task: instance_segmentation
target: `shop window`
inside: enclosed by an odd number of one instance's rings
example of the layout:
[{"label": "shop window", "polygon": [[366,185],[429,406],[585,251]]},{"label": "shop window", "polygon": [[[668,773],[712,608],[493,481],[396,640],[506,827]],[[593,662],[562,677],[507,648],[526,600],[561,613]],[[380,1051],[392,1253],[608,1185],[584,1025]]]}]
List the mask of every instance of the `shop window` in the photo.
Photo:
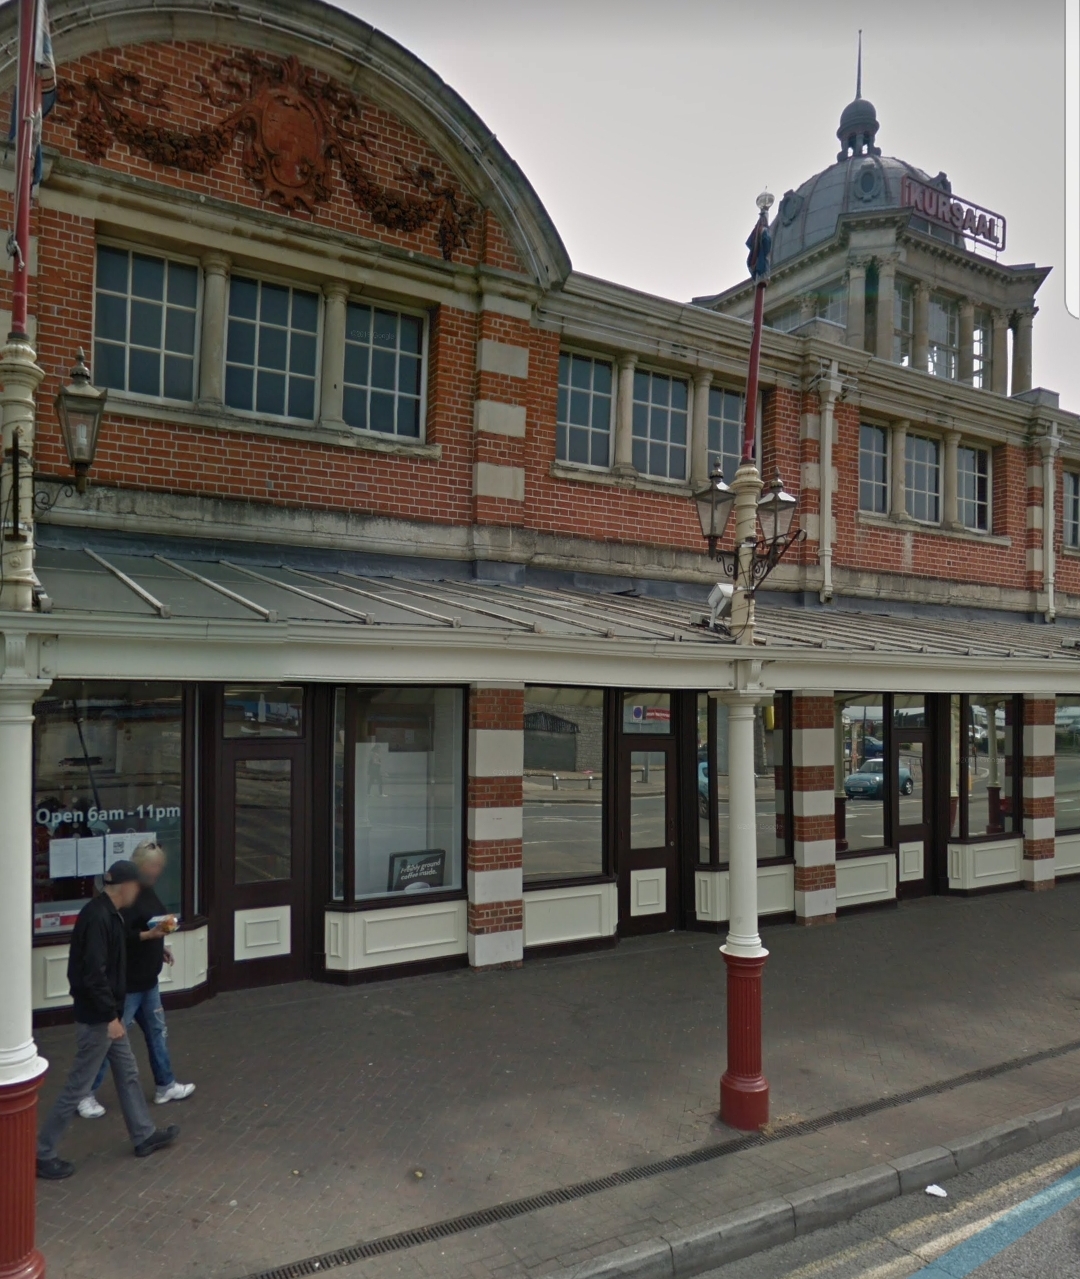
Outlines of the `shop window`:
[{"label": "shop window", "polygon": [[928,332],[929,346],[929,372],[935,376],[955,380],[958,375],[959,343],[959,310],[956,302],[939,294],[931,294],[929,301]]},{"label": "shop window", "polygon": [[523,877],[526,882],[596,876],[603,874],[604,693],[601,689],[526,686],[524,708]]},{"label": "shop window", "polygon": [[260,738],[301,737],[304,731],[302,718],[303,698],[303,686],[245,685],[226,686],[224,690],[224,737],[228,739],[237,738]]},{"label": "shop window", "polygon": [[255,279],[233,276],[230,281],[225,380],[225,403],[231,408],[310,422],[314,419],[317,332],[318,328],[319,300],[316,293]]},{"label": "shop window", "polygon": [[424,325],[420,317],[357,303],[349,303],[347,308],[343,387],[343,418],[353,428],[419,439],[421,434],[422,368]]},{"label": "shop window", "polygon": [[911,282],[897,278],[894,285],[893,346],[893,361],[905,367],[910,367],[912,363],[914,342],[914,292]]},{"label": "shop window", "polygon": [[838,693],[834,703],[834,719],[836,843],[838,853],[879,849],[886,846],[886,813],[892,797],[892,787],[887,764],[886,735],[887,713],[886,699],[879,693]]},{"label": "shop window", "polygon": [[623,694],[622,711],[622,732],[650,735],[665,734],[671,733],[671,695],[667,693],[645,692],[628,692]]},{"label": "shop window", "polygon": [[938,523],[940,518],[940,447],[937,440],[908,433],[905,443],[905,482],[907,513],[914,519],[927,523]]},{"label": "shop window", "polygon": [[[790,777],[786,762],[790,752],[790,694],[778,693],[772,703],[755,708],[754,735],[754,757],[757,853],[759,859],[787,858],[793,853],[791,813]],[[698,773],[699,861],[727,864],[730,854],[728,735],[728,708],[723,702],[698,695]],[[710,713],[714,722],[702,729],[702,718]]]},{"label": "shop window", "polygon": [[561,461],[604,468],[609,467],[613,404],[613,375],[611,362],[563,352],[559,361],[557,419],[556,432],[556,458]]},{"label": "shop window", "polygon": [[414,899],[433,892],[461,889],[463,831],[463,694],[458,688],[385,688],[351,687],[336,692],[335,755],[335,786],[333,891],[348,901],[395,897]]},{"label": "shop window", "polygon": [[989,390],[992,384],[992,318],[989,312],[977,308],[974,313],[973,342],[973,386]]},{"label": "shop window", "polygon": [[888,435],[885,429],[863,423],[860,427],[859,465],[859,510],[877,514],[888,514]]},{"label": "shop window", "polygon": [[986,532],[989,528],[990,498],[990,456],[988,450],[970,447],[960,447],[957,451],[957,510],[959,523],[969,529]]},{"label": "shop window", "polygon": [[688,383],[684,380],[636,369],[634,378],[632,425],[632,462],[639,474],[681,481],[687,478],[688,402]]},{"label": "shop window", "polygon": [[130,858],[141,843],[154,841],[163,848],[168,862],[156,889],[169,910],[180,912],[183,850],[182,779],[183,708],[181,686],[147,682],[57,682],[35,706],[34,747],[33,925],[35,937],[69,931],[78,912],[93,893],[96,880],[115,859]]},{"label": "shop window", "polygon": [[1080,472],[1066,471],[1063,477],[1063,536],[1065,545],[1075,549],[1080,547]]},{"label": "shop window", "polygon": [[189,402],[193,401],[198,283],[198,271],[195,265],[99,244],[96,262],[93,377],[97,385],[138,395]]},{"label": "shop window", "polygon": [[950,700],[950,836],[973,841],[1022,831],[1022,780],[1021,733],[1017,730],[1022,722],[1020,699],[1012,695],[953,695]]},{"label": "shop window", "polygon": [[1055,819],[1057,833],[1080,831],[1080,695],[1059,695],[1056,700],[1055,723]]},{"label": "shop window", "polygon": [[741,459],[745,411],[745,396],[717,386],[710,386],[708,397],[708,469],[710,473],[718,462],[724,475],[730,480],[738,469]]}]

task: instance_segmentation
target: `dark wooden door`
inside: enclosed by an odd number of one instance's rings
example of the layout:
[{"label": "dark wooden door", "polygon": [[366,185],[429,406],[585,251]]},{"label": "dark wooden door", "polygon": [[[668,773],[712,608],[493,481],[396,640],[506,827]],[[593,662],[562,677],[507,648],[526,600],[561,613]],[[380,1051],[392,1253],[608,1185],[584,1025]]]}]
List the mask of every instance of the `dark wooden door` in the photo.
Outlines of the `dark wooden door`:
[{"label": "dark wooden door", "polygon": [[[239,726],[248,732],[230,732],[228,698],[236,690],[224,690],[225,718],[219,715],[215,840],[217,848],[214,900],[215,963],[219,986],[227,989],[298,980],[311,974],[309,839],[310,764],[304,712],[286,726],[266,718]],[[245,689],[245,702],[261,707],[289,705],[277,690],[257,690],[254,700]],[[289,690],[301,712],[307,711],[302,689]]]},{"label": "dark wooden door", "polygon": [[619,931],[624,936],[673,930],[678,917],[678,845],[676,740],[671,736],[639,736],[621,740],[619,754],[619,811],[618,815]]},{"label": "dark wooden door", "polygon": [[933,826],[935,791],[935,776],[932,735],[928,727],[896,727],[894,731],[894,782],[897,804],[898,896],[902,898],[923,895],[933,890],[934,833]]}]

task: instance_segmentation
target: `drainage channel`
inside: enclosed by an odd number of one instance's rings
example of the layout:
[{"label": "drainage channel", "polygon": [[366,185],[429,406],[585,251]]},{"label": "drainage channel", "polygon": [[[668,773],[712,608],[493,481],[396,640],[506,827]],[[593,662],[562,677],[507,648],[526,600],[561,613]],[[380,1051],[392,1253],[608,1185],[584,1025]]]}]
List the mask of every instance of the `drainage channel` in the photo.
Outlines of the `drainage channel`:
[{"label": "drainage channel", "polygon": [[1080,1039],[968,1072],[949,1079],[854,1105],[814,1118],[791,1123],[763,1132],[751,1133],[606,1175],[481,1209],[410,1230],[406,1230],[250,1274],[242,1279],[301,1279],[372,1258],[401,1251],[502,1222],[675,1171],[686,1169],[755,1147],[767,1145],[882,1112],[1076,1052],[1080,1047]]}]

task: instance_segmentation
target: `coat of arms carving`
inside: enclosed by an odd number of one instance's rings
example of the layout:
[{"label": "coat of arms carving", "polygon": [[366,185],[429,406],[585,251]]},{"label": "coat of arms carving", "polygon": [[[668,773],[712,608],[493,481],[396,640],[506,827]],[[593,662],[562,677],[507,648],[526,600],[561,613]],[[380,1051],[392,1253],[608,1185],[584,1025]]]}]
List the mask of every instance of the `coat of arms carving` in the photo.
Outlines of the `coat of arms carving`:
[{"label": "coat of arms carving", "polygon": [[443,257],[450,261],[479,222],[479,208],[430,168],[395,158],[403,185],[412,190],[395,190],[379,183],[357,158],[358,151],[374,157],[369,134],[362,128],[363,104],[352,92],[302,67],[296,58],[279,58],[243,52],[213,63],[215,82],[199,77],[205,99],[225,113],[218,123],[195,133],[185,133],[153,121],[151,113],[167,111],[166,86],[148,83],[134,73],[115,70],[106,75],[86,74],[81,82],[59,81],[59,102],[73,115],[76,140],[83,153],[98,162],[117,141],[151,162],[206,175],[219,165],[239,138],[243,171],[266,199],[289,211],[303,210],[310,214],[331,198],[334,163],[354,201],[376,224],[395,231],[414,232],[433,223]]}]

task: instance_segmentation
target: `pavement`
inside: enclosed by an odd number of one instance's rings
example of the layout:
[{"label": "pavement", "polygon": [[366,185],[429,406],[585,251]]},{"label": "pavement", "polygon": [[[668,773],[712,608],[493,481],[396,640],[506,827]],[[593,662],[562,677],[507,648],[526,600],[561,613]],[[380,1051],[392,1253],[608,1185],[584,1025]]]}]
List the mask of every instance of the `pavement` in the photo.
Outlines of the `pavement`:
[{"label": "pavement", "polygon": [[[154,1112],[183,1128],[178,1146],[142,1162],[130,1157],[110,1080],[99,1093],[111,1113],[102,1121],[77,1121],[61,1152],[79,1166],[70,1182],[38,1185],[38,1233],[52,1279],[74,1277],[235,1279],[469,1214],[480,1215],[444,1230],[325,1260],[343,1276],[543,1276],[860,1170],[1080,1096],[1080,884],[1061,884],[1054,892],[920,900],[893,910],[844,917],[835,927],[766,929],[765,1064],[772,1086],[773,1130],[747,1143],[717,1120],[718,1082],[724,1066],[724,974],[716,935],[689,933],[631,940],[610,951],[528,962],[522,970],[479,973],[464,970],[344,988],[310,983],[228,994],[168,1017],[177,1077],[199,1083],[192,1099]],[[55,1026],[39,1033],[41,1049],[54,1063],[41,1098],[50,1105],[71,1055],[71,1030]],[[505,1205],[530,1195],[541,1200],[507,1211]]]}]

